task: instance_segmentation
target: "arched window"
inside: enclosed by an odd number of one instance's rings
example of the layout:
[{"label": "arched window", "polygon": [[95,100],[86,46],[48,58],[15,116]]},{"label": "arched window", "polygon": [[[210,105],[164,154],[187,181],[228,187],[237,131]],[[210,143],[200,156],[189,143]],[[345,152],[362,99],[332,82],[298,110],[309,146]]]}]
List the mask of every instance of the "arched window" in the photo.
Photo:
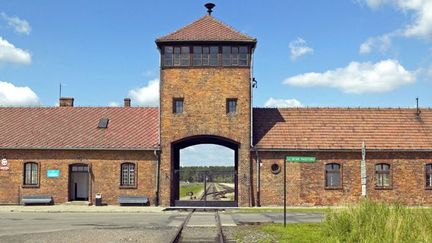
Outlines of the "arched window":
[{"label": "arched window", "polygon": [[341,181],[341,165],[336,163],[325,164],[325,187],[328,188],[340,188],[342,184]]},{"label": "arched window", "polygon": [[389,164],[379,163],[381,164],[376,164],[375,168],[376,182],[376,187],[381,188],[391,187],[391,173],[390,166]]},{"label": "arched window", "polygon": [[24,185],[29,185],[34,186],[38,185],[39,180],[38,165],[36,162],[27,162],[25,163],[24,164]]},{"label": "arched window", "polygon": [[425,171],[426,184],[426,188],[431,189],[432,189],[432,164],[426,164]]},{"label": "arched window", "polygon": [[129,163],[122,163],[121,166],[121,176],[120,185],[122,186],[129,187],[133,187],[136,185],[135,182],[135,172],[136,172],[134,163]]}]

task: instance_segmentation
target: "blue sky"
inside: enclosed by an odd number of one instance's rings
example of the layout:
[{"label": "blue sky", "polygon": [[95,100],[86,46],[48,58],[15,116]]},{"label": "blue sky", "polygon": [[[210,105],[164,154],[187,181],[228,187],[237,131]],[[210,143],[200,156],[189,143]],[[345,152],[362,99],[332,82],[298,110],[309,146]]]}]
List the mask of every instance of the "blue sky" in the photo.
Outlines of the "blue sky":
[{"label": "blue sky", "polygon": [[[343,0],[321,1],[312,0],[290,1],[270,1],[248,0],[227,1],[217,0],[213,15],[220,20],[240,31],[258,38],[258,44],[255,54],[253,72],[259,86],[254,91],[254,106],[267,106],[288,107],[292,106],[383,107],[413,107],[418,96],[422,106],[432,106],[432,0]],[[121,104],[124,97],[132,97],[132,105],[147,106],[156,106],[158,102],[159,70],[159,55],[154,42],[156,38],[173,31],[197,19],[206,14],[203,4],[207,1],[113,1],[107,0],[89,1],[85,0],[65,1],[43,0],[34,1],[18,0],[10,1],[0,0],[0,106],[56,106],[58,101],[59,83],[63,83],[63,95],[74,97],[77,106],[116,106]],[[214,145],[201,145],[197,147],[185,149],[182,153],[182,165],[205,164],[231,165],[233,154],[231,150]]]},{"label": "blue sky", "polygon": [[[254,89],[254,106],[320,106],[413,107],[418,96],[422,106],[432,106],[432,1],[411,0],[256,1],[237,1],[216,1],[214,16],[242,32],[257,37],[258,45],[255,55],[254,75],[258,81],[258,89]],[[96,106],[119,105],[124,97],[130,96],[134,105],[157,105],[157,97],[159,56],[154,42],[155,38],[180,28],[205,14],[204,1],[149,1],[63,1],[43,0],[33,1],[0,1],[0,105],[36,105],[53,106],[57,104],[59,83],[64,83],[63,95],[75,97],[77,106]]]}]

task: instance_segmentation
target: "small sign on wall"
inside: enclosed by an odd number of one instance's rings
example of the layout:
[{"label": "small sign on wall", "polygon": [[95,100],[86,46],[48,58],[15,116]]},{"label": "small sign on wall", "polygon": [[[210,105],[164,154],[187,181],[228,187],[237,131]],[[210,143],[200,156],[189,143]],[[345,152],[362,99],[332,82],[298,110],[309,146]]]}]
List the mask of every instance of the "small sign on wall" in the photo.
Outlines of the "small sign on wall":
[{"label": "small sign on wall", "polygon": [[47,170],[47,177],[50,178],[58,178],[60,175],[60,170]]},{"label": "small sign on wall", "polygon": [[0,170],[5,171],[9,170],[8,161],[6,158],[3,158],[1,161],[0,166]]}]

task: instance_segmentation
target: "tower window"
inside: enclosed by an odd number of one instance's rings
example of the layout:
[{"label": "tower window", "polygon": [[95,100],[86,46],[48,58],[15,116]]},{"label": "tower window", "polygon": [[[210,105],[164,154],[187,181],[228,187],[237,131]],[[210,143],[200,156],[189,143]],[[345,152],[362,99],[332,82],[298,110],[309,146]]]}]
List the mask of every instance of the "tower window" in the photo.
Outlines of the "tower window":
[{"label": "tower window", "polygon": [[177,47],[170,46],[166,46],[164,49],[163,60],[163,65],[166,66],[190,66],[190,48],[189,46]]},{"label": "tower window", "polygon": [[166,46],[164,49],[163,62],[164,66],[173,66],[173,47],[171,46]]},{"label": "tower window", "polygon": [[193,49],[193,66],[218,66],[219,62],[218,57],[219,48],[216,46],[206,47],[198,46],[194,46]]},{"label": "tower window", "polygon": [[237,111],[237,99],[227,99],[227,113],[230,114],[235,114]]},{"label": "tower window", "polygon": [[222,52],[223,66],[247,66],[248,64],[248,48],[245,46],[223,46],[222,48]]},{"label": "tower window", "polygon": [[184,102],[183,98],[174,98],[173,103],[173,113],[175,114],[179,114],[183,113],[184,107]]},{"label": "tower window", "polygon": [[161,50],[162,54],[162,66],[167,67],[185,67],[194,66],[198,67],[203,66],[249,66],[250,51],[248,46],[166,46]]}]

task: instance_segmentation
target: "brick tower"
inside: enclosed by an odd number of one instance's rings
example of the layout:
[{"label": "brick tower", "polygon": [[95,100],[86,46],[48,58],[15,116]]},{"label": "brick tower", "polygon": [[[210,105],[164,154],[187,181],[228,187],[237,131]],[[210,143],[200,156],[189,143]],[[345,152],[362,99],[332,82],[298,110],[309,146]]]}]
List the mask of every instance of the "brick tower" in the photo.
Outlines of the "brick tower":
[{"label": "brick tower", "polygon": [[176,31],[157,39],[156,43],[161,55],[160,86],[160,128],[161,150],[160,175],[160,197],[162,205],[175,205],[178,198],[178,187],[179,149],[196,144],[208,143],[222,145],[235,150],[236,170],[236,194],[235,205],[248,206],[252,199],[251,180],[250,176],[251,116],[251,68],[252,56],[256,43],[256,39],[243,34],[222,23],[211,15],[213,5],[207,3],[208,14]]}]

